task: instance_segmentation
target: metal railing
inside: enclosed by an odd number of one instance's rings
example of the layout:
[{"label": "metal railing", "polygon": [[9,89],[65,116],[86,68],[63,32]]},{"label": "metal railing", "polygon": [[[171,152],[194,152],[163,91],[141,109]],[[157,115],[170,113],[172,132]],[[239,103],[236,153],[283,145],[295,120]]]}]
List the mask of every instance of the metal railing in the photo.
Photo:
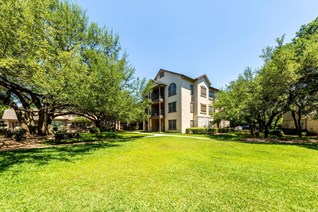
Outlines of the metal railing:
[{"label": "metal railing", "polygon": [[[158,100],[159,98],[159,94],[151,94],[151,99],[154,100]],[[160,94],[160,98],[163,99],[164,99],[164,95],[162,94]]]}]

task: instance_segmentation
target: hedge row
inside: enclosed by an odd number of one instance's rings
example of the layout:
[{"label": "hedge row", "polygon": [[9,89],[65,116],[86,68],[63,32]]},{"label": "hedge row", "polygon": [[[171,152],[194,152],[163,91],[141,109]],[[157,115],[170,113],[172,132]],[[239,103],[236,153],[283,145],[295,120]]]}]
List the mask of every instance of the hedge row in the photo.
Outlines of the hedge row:
[{"label": "hedge row", "polygon": [[202,128],[196,127],[194,128],[187,128],[186,131],[187,134],[208,134],[225,133],[229,133],[234,131],[234,129],[232,128]]}]

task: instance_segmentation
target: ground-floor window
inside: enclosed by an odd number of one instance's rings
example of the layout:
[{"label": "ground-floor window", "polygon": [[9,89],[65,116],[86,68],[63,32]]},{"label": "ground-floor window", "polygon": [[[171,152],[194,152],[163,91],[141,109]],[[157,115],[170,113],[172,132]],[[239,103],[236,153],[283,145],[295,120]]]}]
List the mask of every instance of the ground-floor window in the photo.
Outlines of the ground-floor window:
[{"label": "ground-floor window", "polygon": [[169,123],[169,130],[176,130],[176,120],[170,120],[168,121]]},{"label": "ground-floor window", "polygon": [[190,120],[190,127],[194,127],[194,120]]}]

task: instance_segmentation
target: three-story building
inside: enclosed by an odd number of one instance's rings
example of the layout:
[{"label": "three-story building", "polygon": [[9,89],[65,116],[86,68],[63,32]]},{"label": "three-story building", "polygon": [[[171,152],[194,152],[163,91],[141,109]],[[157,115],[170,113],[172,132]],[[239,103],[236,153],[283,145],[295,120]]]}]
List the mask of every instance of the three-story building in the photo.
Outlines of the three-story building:
[{"label": "three-story building", "polygon": [[212,87],[209,78],[205,74],[193,79],[185,75],[162,69],[161,68],[153,81],[154,85],[150,98],[152,99],[152,104],[150,110],[148,111],[149,115],[149,120],[144,122],[144,130],[150,131],[179,132],[185,133],[186,129],[192,127],[207,127],[211,126],[213,120],[212,113],[212,107],[216,92],[218,92],[218,89]]}]

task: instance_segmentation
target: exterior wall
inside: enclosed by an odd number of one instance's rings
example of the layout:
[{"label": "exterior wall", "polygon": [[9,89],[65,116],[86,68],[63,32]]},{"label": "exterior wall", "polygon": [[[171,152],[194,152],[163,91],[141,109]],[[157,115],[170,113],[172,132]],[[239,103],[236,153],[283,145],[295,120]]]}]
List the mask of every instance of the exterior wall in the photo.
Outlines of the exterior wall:
[{"label": "exterior wall", "polygon": [[20,125],[20,123],[18,121],[14,120],[4,120],[4,124],[6,124],[6,127],[4,128],[13,129],[16,127],[19,127]]},{"label": "exterior wall", "polygon": [[[301,124],[303,127],[303,129],[307,129],[310,132],[317,133],[318,135],[318,120],[314,120],[309,117],[308,117],[301,119]],[[291,112],[288,112],[283,115],[283,121],[282,126],[283,128],[294,129],[295,127],[294,121],[292,117]]]},{"label": "exterior wall", "polygon": [[182,81],[181,94],[181,112],[182,110],[181,117],[181,121],[182,119],[181,126],[181,132],[184,134],[187,128],[190,128],[190,121],[193,120],[194,120],[194,113],[191,113],[190,107],[191,101],[192,103],[194,99],[194,95],[191,95],[190,85],[193,85],[193,83],[187,80],[182,79],[184,80]]},{"label": "exterior wall", "polygon": [[[169,131],[169,120],[176,120],[176,130],[172,131],[185,133],[186,129],[191,127],[190,122],[193,121],[194,127],[209,127],[209,122],[213,119],[209,114],[209,107],[212,103],[211,99],[209,99],[209,89],[210,85],[206,78],[202,77],[197,80],[193,80],[183,76],[179,74],[171,73],[164,70],[164,76],[160,77],[159,73],[155,79],[155,81],[166,85],[164,92],[164,105],[165,109],[164,124],[164,129],[161,131]],[[177,87],[176,95],[168,97],[168,88],[171,83],[175,83]],[[168,104],[172,102],[176,102],[176,112],[168,113]],[[201,97],[201,86],[204,86],[206,89],[206,97]],[[201,113],[201,104],[206,104],[206,113]],[[190,85],[193,85],[193,95],[191,95]],[[191,103],[193,103],[193,113],[191,113]]]},{"label": "exterior wall", "polygon": [[[165,100],[165,120],[164,127],[163,131],[170,131],[169,128],[169,120],[176,120],[176,130],[172,130],[176,132],[181,132],[181,92],[182,80],[180,75],[173,74],[168,72],[165,72],[164,76],[160,78],[159,77],[155,79],[157,81],[167,85],[165,88],[164,94]],[[175,83],[177,88],[176,93],[177,94],[169,97],[168,94],[168,90],[169,86],[171,83]],[[168,104],[172,102],[176,102],[176,112],[170,113],[168,113]]]},{"label": "exterior wall", "polygon": [[318,135],[318,120],[307,119],[307,130],[310,132],[317,133]]},{"label": "exterior wall", "polygon": [[[209,122],[211,118],[209,114],[209,106],[211,105],[211,101],[208,96],[209,94],[209,85],[205,78],[202,78],[195,82],[195,100],[194,105],[195,103],[194,109],[195,107],[194,117],[195,123],[194,121],[194,126],[197,127],[207,127],[209,126]],[[206,97],[202,97],[201,94],[201,86],[204,86],[206,89]],[[201,113],[201,104],[205,104],[206,106],[206,113]]]}]

